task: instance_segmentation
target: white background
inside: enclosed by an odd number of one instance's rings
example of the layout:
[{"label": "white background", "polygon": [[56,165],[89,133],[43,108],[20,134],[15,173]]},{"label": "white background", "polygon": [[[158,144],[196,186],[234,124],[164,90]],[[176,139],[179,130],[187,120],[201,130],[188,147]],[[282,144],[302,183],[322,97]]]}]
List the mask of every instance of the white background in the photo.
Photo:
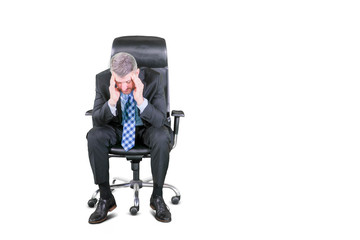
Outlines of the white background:
[{"label": "white background", "polygon": [[[156,239],[165,238],[178,239],[210,237],[228,239],[359,239],[360,207],[359,180],[359,124],[360,8],[356,1],[140,1],[36,1],[2,1],[0,5],[1,152],[1,193],[0,208],[1,234],[8,239],[38,238],[43,239],[130,239]],[[132,190],[126,189],[114,192],[119,207],[110,214],[110,219],[98,226],[86,223],[93,210],[87,207],[87,201],[95,188],[87,155],[86,134],[91,127],[91,119],[84,116],[85,111],[92,108],[95,92],[95,74],[107,68],[113,38],[127,35],[147,35],[164,37],[167,41],[171,95],[171,109],[182,109],[187,117],[181,119],[178,147],[171,153],[171,161],[167,181],[181,189],[182,199],[178,206],[169,204],[174,220],[168,224],[157,222],[148,207],[151,190],[141,189],[140,213],[134,217],[127,212],[132,203]],[[124,160],[114,159],[111,163],[111,175],[131,177],[130,164]],[[142,162],[142,176],[150,176],[149,160]],[[164,190],[166,199],[170,202],[171,192]]]}]

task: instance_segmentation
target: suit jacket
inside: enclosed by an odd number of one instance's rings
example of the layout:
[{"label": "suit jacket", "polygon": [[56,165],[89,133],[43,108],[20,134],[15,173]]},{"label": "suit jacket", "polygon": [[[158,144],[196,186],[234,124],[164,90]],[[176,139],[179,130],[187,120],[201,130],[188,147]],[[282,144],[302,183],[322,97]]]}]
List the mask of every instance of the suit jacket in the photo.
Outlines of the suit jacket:
[{"label": "suit jacket", "polygon": [[[152,126],[157,127],[166,126],[170,128],[170,123],[167,118],[167,108],[164,89],[164,84],[159,73],[149,68],[140,68],[139,77],[144,85],[143,96],[148,100],[148,104],[144,111],[139,115],[146,127]],[[96,96],[95,98],[92,116],[94,126],[98,126],[111,125],[120,128],[122,120],[121,107],[121,100],[120,97],[116,105],[118,116],[114,116],[111,112],[107,102],[110,98],[110,94],[109,90],[111,74],[110,70],[108,69],[96,75]]]}]

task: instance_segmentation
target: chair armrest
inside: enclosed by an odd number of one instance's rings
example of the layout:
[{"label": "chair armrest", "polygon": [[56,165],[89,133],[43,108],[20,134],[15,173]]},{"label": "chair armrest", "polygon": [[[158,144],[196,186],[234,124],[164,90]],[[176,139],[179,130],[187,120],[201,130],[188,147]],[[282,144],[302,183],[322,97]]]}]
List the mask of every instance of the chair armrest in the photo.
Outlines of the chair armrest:
[{"label": "chair armrest", "polygon": [[92,113],[93,109],[89,110],[85,113],[85,116],[92,116]]},{"label": "chair armrest", "polygon": [[179,117],[185,117],[184,112],[180,110],[173,110],[171,114],[172,116]]},{"label": "chair armrest", "polygon": [[179,129],[179,125],[180,117],[185,117],[185,115],[183,111],[179,110],[173,110],[171,114],[173,117],[174,115],[174,126],[173,130],[174,134],[174,140],[173,149],[174,149],[177,143],[177,137]]},{"label": "chair armrest", "polygon": [[180,117],[185,117],[185,115],[183,111],[179,110],[173,110],[171,114],[171,115],[175,117],[174,120],[174,128],[173,130],[175,135],[177,135],[179,130],[179,125]]}]

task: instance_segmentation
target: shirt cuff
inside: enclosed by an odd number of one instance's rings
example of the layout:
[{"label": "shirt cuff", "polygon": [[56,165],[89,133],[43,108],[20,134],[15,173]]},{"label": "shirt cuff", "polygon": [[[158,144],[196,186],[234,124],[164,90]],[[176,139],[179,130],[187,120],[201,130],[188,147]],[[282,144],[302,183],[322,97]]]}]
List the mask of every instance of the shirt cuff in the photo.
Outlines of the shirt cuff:
[{"label": "shirt cuff", "polygon": [[112,114],[115,116],[117,116],[117,111],[116,106],[114,107],[110,105],[109,101],[108,100],[108,105],[110,109]]},{"label": "shirt cuff", "polygon": [[142,104],[141,105],[137,105],[138,109],[139,107],[140,113],[140,114],[144,111],[148,104],[148,101],[145,97],[144,100]]}]

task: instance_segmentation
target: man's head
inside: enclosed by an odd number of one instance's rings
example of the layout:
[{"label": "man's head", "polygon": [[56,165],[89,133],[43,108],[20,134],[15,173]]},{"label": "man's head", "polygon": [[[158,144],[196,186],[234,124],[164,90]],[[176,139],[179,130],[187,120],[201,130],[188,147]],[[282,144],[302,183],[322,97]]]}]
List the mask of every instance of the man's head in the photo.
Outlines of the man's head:
[{"label": "man's head", "polygon": [[137,63],[134,57],[131,55],[127,53],[123,52],[119,52],[112,57],[110,63],[110,70],[113,76],[117,86],[118,90],[119,90],[125,94],[130,94],[134,87],[135,86],[133,81],[132,80],[135,73],[137,77],[139,73],[139,69],[137,67]]}]

